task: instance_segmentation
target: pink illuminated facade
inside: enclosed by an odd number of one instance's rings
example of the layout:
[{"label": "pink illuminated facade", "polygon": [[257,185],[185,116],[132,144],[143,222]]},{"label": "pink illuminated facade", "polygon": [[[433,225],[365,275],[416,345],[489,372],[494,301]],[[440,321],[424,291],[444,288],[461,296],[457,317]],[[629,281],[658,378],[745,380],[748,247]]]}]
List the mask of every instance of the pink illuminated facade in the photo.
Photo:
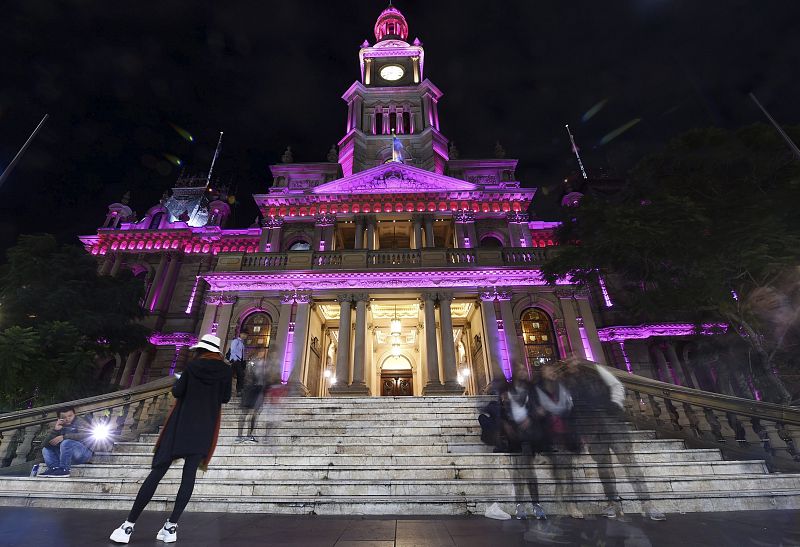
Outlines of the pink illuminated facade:
[{"label": "pink illuminated facade", "polygon": [[80,237],[87,250],[100,261],[100,273],[114,276],[124,267],[139,275],[148,288],[142,305],[148,312],[146,323],[153,331],[149,346],[119,359],[114,379],[125,387],[174,372],[186,360],[186,347],[204,333],[216,333],[227,346],[240,330],[247,331],[247,356],[252,359],[262,358],[280,368],[293,393],[311,395],[399,395],[480,393],[491,380],[529,371],[547,360],[576,355],[631,368],[630,362],[616,357],[620,345],[626,358],[623,330],[598,329],[596,318],[599,306],[613,306],[606,287],[598,298],[565,282],[554,287],[545,285],[538,270],[554,243],[555,223],[529,220],[528,213],[537,189],[521,186],[516,176],[517,160],[505,158],[501,150],[492,158],[460,159],[440,129],[438,108],[444,94],[425,76],[425,51],[419,38],[409,42],[409,26],[400,11],[391,6],[379,15],[374,28],[375,43],[365,41],[357,55],[360,78],[342,94],[346,107],[344,134],[326,162],[295,164],[288,149],[282,163],[271,166],[273,185],[253,197],[261,212],[261,220],[249,229],[227,229],[229,211],[223,187],[199,177],[181,177],[172,193],[139,219],[124,200],[111,205],[104,225],[95,235]]}]

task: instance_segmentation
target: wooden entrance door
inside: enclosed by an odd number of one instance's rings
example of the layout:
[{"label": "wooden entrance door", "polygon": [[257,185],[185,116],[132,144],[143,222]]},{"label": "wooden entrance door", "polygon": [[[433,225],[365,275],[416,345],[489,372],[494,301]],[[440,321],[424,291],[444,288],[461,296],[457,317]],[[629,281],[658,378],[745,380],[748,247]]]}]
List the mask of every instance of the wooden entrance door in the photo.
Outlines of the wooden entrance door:
[{"label": "wooden entrance door", "polygon": [[391,371],[383,370],[381,374],[381,396],[413,396],[413,381],[412,372],[409,370]]}]

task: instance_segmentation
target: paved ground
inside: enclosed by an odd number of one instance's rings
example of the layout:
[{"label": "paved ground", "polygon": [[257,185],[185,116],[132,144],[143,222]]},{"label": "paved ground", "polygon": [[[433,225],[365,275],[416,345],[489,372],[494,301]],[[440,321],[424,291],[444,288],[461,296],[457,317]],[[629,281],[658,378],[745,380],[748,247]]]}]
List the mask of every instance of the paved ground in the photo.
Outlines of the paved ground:
[{"label": "paved ground", "polygon": [[[638,516],[627,516],[621,520],[590,518],[580,521],[567,518],[553,518],[545,523],[534,521],[496,521],[480,517],[429,518],[276,516],[255,514],[186,513],[181,521],[178,536],[180,545],[195,547],[212,546],[357,547],[496,547],[542,545],[573,545],[586,547],[637,546],[800,546],[800,513],[793,511],[762,511],[755,512],[671,515],[666,522],[653,522]],[[108,534],[125,518],[119,511],[63,510],[0,507],[0,545],[4,547],[106,546]],[[145,512],[138,522],[130,545],[164,546],[153,537],[166,516],[159,513]]]}]

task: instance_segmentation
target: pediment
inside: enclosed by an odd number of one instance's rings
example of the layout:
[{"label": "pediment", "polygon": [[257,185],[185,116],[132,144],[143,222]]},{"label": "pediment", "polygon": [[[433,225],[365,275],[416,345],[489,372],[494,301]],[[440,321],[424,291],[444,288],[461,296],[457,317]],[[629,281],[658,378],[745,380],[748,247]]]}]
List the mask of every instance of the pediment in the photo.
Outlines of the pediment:
[{"label": "pediment", "polygon": [[462,180],[435,173],[400,163],[388,163],[321,185],[312,190],[317,194],[349,194],[396,193],[434,193],[443,192],[472,191],[477,189],[476,185]]}]

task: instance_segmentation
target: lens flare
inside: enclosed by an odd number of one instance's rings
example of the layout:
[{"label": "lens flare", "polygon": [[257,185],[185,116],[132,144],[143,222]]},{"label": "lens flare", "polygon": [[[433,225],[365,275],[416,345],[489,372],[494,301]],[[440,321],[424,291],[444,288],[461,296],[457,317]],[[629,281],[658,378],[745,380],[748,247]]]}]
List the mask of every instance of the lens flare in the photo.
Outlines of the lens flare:
[{"label": "lens flare", "polygon": [[171,127],[183,138],[189,142],[193,142],[194,140],[193,136],[189,132],[182,128],[170,122],[168,122]]},{"label": "lens flare", "polygon": [[161,155],[168,161],[178,167],[182,166],[183,164],[182,160],[176,156],[171,154],[165,153]]},{"label": "lens flare", "polygon": [[111,435],[111,426],[106,422],[96,423],[92,428],[92,436],[95,441],[104,441],[108,440]]},{"label": "lens flare", "polygon": [[608,143],[617,137],[621,135],[636,125],[641,121],[641,118],[636,118],[610,132],[603,137],[600,142],[600,145],[604,145]]},{"label": "lens flare", "polygon": [[581,119],[584,123],[586,122],[599,112],[606,104],[610,100],[607,98],[600,101],[593,106],[587,111],[583,115]]}]

